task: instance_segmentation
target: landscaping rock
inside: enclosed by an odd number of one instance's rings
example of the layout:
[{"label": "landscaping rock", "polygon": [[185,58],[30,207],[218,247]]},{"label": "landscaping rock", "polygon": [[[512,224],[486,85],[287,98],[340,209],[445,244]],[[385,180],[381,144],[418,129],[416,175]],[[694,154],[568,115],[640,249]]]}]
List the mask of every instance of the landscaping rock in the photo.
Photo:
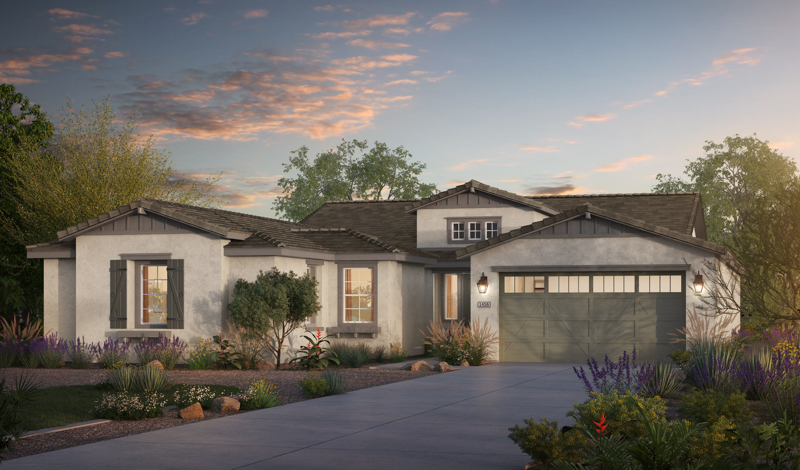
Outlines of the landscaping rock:
[{"label": "landscaping rock", "polygon": [[430,365],[425,361],[417,361],[417,362],[411,365],[410,370],[413,371],[431,371],[432,369]]},{"label": "landscaping rock", "polygon": [[434,366],[433,370],[437,372],[445,372],[454,371],[455,369],[450,365],[446,362],[440,362]]},{"label": "landscaping rock", "polygon": [[180,410],[178,414],[179,418],[184,419],[200,419],[204,417],[202,406],[198,402],[185,408]]},{"label": "landscaping rock", "polygon": [[148,367],[152,367],[160,370],[164,370],[164,368],[161,362],[157,360],[153,360],[147,364]]},{"label": "landscaping rock", "polygon": [[465,360],[466,361],[461,361],[463,362],[459,365],[462,367],[468,367],[470,366],[468,362]]},{"label": "landscaping rock", "polygon": [[215,413],[234,413],[240,411],[240,404],[239,400],[229,397],[218,397],[213,400],[211,408],[211,411]]},{"label": "landscaping rock", "polygon": [[257,369],[260,370],[271,370],[275,369],[275,365],[270,361],[266,360],[261,360],[257,365]]}]

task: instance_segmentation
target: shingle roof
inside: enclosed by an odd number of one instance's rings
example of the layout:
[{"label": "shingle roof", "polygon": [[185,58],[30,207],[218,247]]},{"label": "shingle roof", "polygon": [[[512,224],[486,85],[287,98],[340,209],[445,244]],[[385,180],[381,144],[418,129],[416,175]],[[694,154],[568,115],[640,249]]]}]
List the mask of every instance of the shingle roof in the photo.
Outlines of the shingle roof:
[{"label": "shingle roof", "polygon": [[729,251],[726,247],[679,232],[675,231],[641,220],[598,207],[591,204],[585,203],[575,208],[567,210],[562,213],[522,227],[500,235],[491,239],[474,244],[457,251],[456,256],[461,258],[494,246],[505,243],[523,235],[527,234],[584,214],[588,212],[593,214],[620,222],[641,230],[659,235],[691,245],[697,246],[721,255],[728,255]]},{"label": "shingle roof", "polygon": [[557,209],[562,212],[588,203],[596,207],[604,209],[681,233],[691,235],[698,212],[701,208],[700,193],[639,193],[637,194],[607,194],[585,195],[549,196],[530,196],[531,199],[539,201]]},{"label": "shingle roof", "polygon": [[540,202],[523,196],[481,183],[475,180],[471,180],[463,184],[439,193],[430,197],[418,200],[407,206],[406,210],[412,212],[424,206],[445,198],[473,189],[473,188],[498,197],[515,202],[522,205],[535,208],[552,215],[559,211]]}]

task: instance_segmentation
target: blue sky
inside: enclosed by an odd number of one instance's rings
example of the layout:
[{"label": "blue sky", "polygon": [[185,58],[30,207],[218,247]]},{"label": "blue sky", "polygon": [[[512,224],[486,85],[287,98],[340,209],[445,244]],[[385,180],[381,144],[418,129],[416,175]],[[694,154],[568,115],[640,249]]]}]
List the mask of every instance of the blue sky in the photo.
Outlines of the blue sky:
[{"label": "blue sky", "polygon": [[595,2],[485,0],[481,1],[307,2],[205,1],[195,2],[18,2],[5,8],[0,30],[0,81],[10,83],[44,109],[55,122],[66,98],[87,106],[110,95],[118,116],[137,110],[144,135],[153,134],[170,153],[177,170],[194,176],[224,171],[219,191],[230,209],[269,216],[289,152],[305,144],[313,155],[354,138],[402,146],[428,166],[421,179],[444,189],[473,178],[520,194],[616,193],[649,192],[657,173],[681,174],[686,162],[702,156],[704,141],[755,133],[786,155],[794,156],[800,146],[800,2],[743,1]]}]

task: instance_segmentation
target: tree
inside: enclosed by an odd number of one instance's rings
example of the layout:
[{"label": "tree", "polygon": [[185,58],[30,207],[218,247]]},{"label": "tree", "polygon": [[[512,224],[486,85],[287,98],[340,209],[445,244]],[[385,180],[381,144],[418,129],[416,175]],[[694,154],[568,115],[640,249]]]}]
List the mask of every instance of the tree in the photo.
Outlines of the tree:
[{"label": "tree", "polygon": [[[43,148],[53,136],[53,126],[38,105],[32,105],[28,99],[16,91],[14,85],[0,84],[0,187],[10,192],[15,187],[10,166],[10,160],[21,143],[38,148]],[[43,270],[41,260],[27,259],[25,245],[6,237],[0,247],[0,315],[8,319],[20,313],[35,317],[41,312],[43,299]],[[0,201],[0,217],[18,224],[20,219],[12,202],[14,198],[9,198],[4,194]]]},{"label": "tree", "polygon": [[235,323],[249,330],[250,334],[258,336],[268,342],[268,347],[275,357],[277,369],[281,367],[281,352],[287,339],[293,331],[304,325],[310,317],[316,314],[321,308],[317,298],[317,281],[307,275],[300,277],[293,272],[283,273],[274,268],[267,272],[260,271],[254,283],[239,278],[234,288],[233,300],[228,307],[231,318]]},{"label": "tree", "polygon": [[136,117],[132,116],[123,124],[116,124],[109,99],[94,104],[91,113],[74,109],[69,101],[61,111],[62,119],[52,146],[45,151],[30,140],[24,139],[13,150],[14,155],[9,161],[9,169],[14,183],[8,188],[3,188],[3,196],[11,201],[19,217],[16,221],[8,217],[0,217],[0,233],[18,243],[31,244],[55,239],[57,231],[127,204],[142,197],[202,206],[217,206],[220,200],[209,196],[218,178],[211,178],[204,183],[176,177],[168,152],[154,147],[153,137],[142,139],[137,132]]},{"label": "tree", "polygon": [[286,173],[295,170],[299,175],[295,178],[282,177],[277,184],[283,189],[284,196],[278,196],[272,205],[281,217],[293,221],[299,221],[328,201],[350,201],[360,199],[410,199],[429,196],[437,192],[436,185],[421,183],[417,177],[427,166],[422,163],[409,161],[412,155],[401,146],[393,150],[384,143],[377,142],[369,151],[367,141],[343,141],[337,148],[320,154],[310,164],[306,145],[291,153],[288,164],[282,164]]}]

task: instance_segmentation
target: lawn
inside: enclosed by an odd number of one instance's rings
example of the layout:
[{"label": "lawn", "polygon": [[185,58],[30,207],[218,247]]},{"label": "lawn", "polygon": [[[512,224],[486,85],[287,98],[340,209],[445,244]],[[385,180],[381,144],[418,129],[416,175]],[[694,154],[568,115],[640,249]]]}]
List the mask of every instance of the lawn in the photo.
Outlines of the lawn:
[{"label": "lawn", "polygon": [[[51,387],[40,390],[35,400],[27,404],[22,410],[21,416],[23,429],[36,430],[96,419],[92,412],[96,401],[100,400],[103,394],[108,392],[91,385],[71,386]],[[207,385],[216,396],[237,394],[241,392],[241,388],[218,385]],[[165,394],[167,405],[174,405],[174,392],[189,386],[181,384],[172,386]]]}]

